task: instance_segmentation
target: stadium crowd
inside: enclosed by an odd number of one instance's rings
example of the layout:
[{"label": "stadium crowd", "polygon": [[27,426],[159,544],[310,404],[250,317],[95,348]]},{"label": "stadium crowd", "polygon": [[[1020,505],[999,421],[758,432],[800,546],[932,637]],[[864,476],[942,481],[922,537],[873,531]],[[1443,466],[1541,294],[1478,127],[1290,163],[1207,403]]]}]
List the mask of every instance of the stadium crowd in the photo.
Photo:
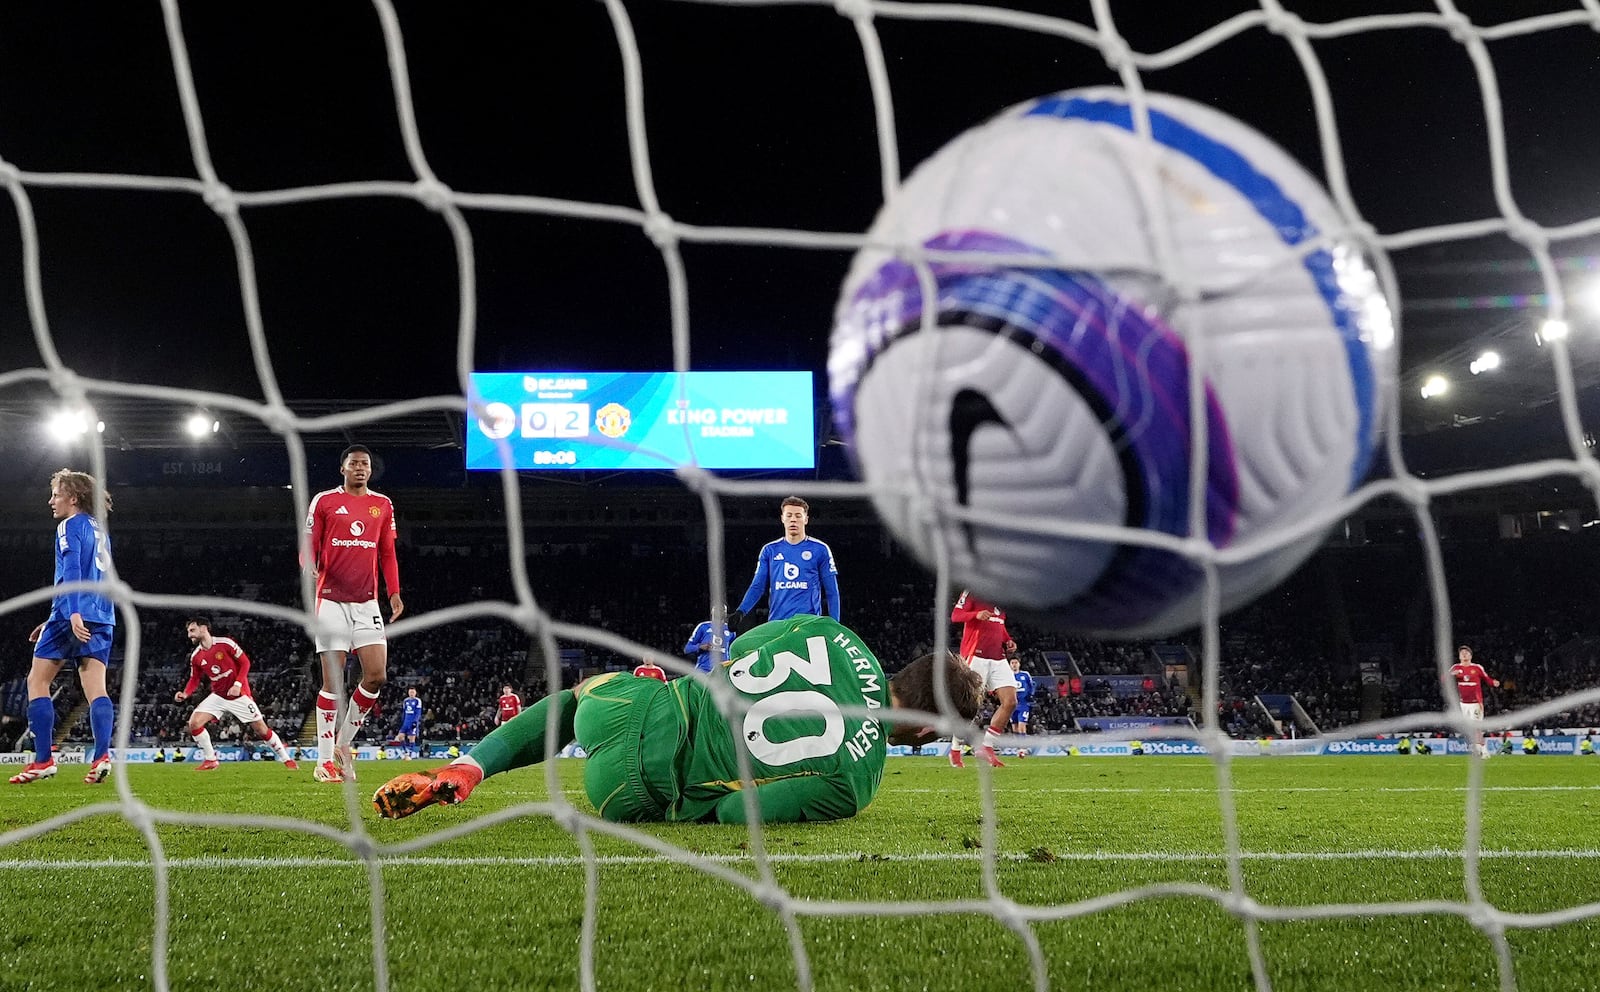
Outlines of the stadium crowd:
[{"label": "stadium crowd", "polygon": [[[1239,738],[1306,733],[1402,713],[1444,709],[1431,628],[1433,609],[1418,552],[1387,546],[1327,548],[1279,588],[1222,620],[1219,722]],[[1464,542],[1445,548],[1456,633],[1502,685],[1490,698],[1490,715],[1594,687],[1600,632],[1584,605],[1596,590],[1585,569],[1592,540]],[[708,575],[703,546],[685,548],[680,531],[637,529],[607,535],[586,531],[528,545],[525,563],[538,606],[563,623],[598,628],[691,665],[683,643],[708,610]],[[1201,717],[1202,645],[1194,632],[1157,643],[1096,641],[1018,621],[1011,626],[1024,664],[1038,682],[1031,721],[1034,732],[1071,732],[1080,718],[1118,716]],[[423,733],[426,739],[475,739],[493,727],[499,686],[509,683],[527,701],[544,694],[548,666],[537,640],[509,620],[480,614],[393,638],[390,680],[364,739],[389,740],[398,727],[400,697],[415,686],[425,705]],[[120,575],[138,590],[292,605],[299,597],[294,547],[268,546],[251,532],[208,533],[202,543],[162,542],[133,529],[116,536]],[[830,532],[820,515],[812,529],[830,542],[839,565],[845,623],[865,637],[889,672],[935,646],[935,617],[949,617],[933,600],[933,579],[875,532],[861,526]],[[485,601],[515,601],[503,533],[419,529],[400,542],[408,617]],[[212,609],[215,633],[236,638],[253,659],[249,680],[269,724],[290,742],[303,741],[315,687],[311,643],[301,628],[285,620]],[[185,612],[140,609],[141,659],[133,726],[135,740],[179,743],[194,701],[171,701],[188,677]],[[50,538],[47,532],[0,531],[0,547],[24,566],[0,574],[0,600],[46,583]],[[595,671],[633,667],[641,655],[572,637],[558,641],[562,685]],[[16,697],[28,656],[21,649],[0,657],[0,739],[9,748],[24,727]],[[760,544],[776,535],[734,531],[728,539],[727,596],[738,600]],[[74,679],[62,678],[55,706],[68,739],[86,734],[82,697]],[[1263,693],[1292,694],[1313,727],[1275,721],[1256,700]],[[0,639],[19,647],[40,610],[0,614]],[[1589,704],[1537,721],[1544,727],[1600,725],[1600,704]],[[1144,676],[1148,685],[1118,694],[1094,679],[1114,675]],[[1167,666],[1175,651],[1188,662],[1181,677]],[[226,720],[219,739],[237,739],[239,729]],[[116,643],[119,659],[127,646],[126,621]]]}]

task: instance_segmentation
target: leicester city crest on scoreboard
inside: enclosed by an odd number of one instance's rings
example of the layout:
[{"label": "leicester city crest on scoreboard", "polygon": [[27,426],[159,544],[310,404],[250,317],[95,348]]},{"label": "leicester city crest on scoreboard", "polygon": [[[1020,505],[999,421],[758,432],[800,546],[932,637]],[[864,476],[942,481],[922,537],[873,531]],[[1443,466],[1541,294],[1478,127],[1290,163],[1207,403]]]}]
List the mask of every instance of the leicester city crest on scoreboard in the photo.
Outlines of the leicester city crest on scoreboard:
[{"label": "leicester city crest on scoreboard", "polygon": [[596,414],[596,429],[607,438],[614,439],[622,437],[631,426],[631,413],[627,408],[616,402],[611,402],[603,406]]}]

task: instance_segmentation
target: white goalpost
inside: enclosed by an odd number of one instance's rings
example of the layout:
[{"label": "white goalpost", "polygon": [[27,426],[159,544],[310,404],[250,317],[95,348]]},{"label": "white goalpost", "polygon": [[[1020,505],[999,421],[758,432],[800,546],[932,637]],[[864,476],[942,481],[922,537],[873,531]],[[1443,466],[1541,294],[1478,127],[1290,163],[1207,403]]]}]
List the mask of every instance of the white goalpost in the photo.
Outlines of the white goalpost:
[{"label": "white goalpost", "polygon": [[[898,123],[917,94],[898,89],[890,36],[917,25],[1000,28],[1050,39],[1079,56],[1099,60],[1139,108],[1154,76],[1179,68],[1243,36],[1270,35],[1292,55],[1309,89],[1321,159],[1301,164],[1320,173],[1352,236],[1370,249],[1385,296],[1397,316],[1402,305],[1392,255],[1497,235],[1520,245],[1538,272],[1546,302],[1541,331],[1570,455],[1505,467],[1424,479],[1409,469],[1399,441],[1400,409],[1393,404],[1382,456],[1388,474],[1269,542],[1221,551],[1200,540],[1117,530],[1115,539],[1186,555],[1204,571],[1201,727],[1198,732],[1150,731],[1141,736],[1192,738],[1210,750],[1224,846],[1225,883],[1158,882],[1064,903],[1029,903],[1001,886],[994,771],[978,768],[983,811],[977,846],[982,898],[816,899],[794,895],[776,870],[791,856],[773,848],[755,816],[739,863],[599,818],[567,799],[552,760],[543,769],[550,799],[517,805],[397,843],[371,827],[365,783],[342,786],[347,825],[337,828],[290,816],[180,813],[151,806],[118,768],[112,797],[0,834],[0,852],[94,816],[118,816],[141,832],[153,872],[149,986],[167,992],[172,866],[157,828],[175,825],[281,830],[336,844],[365,867],[374,988],[384,992],[396,985],[383,867],[392,861],[449,863],[435,848],[513,821],[538,818],[559,826],[575,843],[585,884],[581,927],[574,940],[580,988],[597,989],[600,867],[617,859],[597,852],[596,841],[619,837],[647,854],[745,893],[775,916],[785,930],[796,986],[805,991],[842,980],[820,974],[801,931],[808,920],[974,914],[996,922],[1024,947],[1033,988],[1040,992],[1072,981],[1051,968],[1037,925],[1083,918],[1143,901],[1175,897],[1205,899],[1242,922],[1253,986],[1267,992],[1276,980],[1258,933],[1261,924],[1419,915],[1454,916],[1476,928],[1493,950],[1501,992],[1519,988],[1518,960],[1507,934],[1600,918],[1600,898],[1537,914],[1496,906],[1482,882],[1484,765],[1469,763],[1464,845],[1429,855],[1461,860],[1465,884],[1458,898],[1282,905],[1253,894],[1244,870],[1254,855],[1241,837],[1235,803],[1233,748],[1218,720],[1221,668],[1219,566],[1323,531],[1377,498],[1408,504],[1424,546],[1438,672],[1447,673],[1453,639],[1446,570],[1429,502],[1437,497],[1556,476],[1571,478],[1600,494],[1600,462],[1586,442],[1567,330],[1574,319],[1556,257],[1561,245],[1600,235],[1600,217],[1549,227],[1526,216],[1513,183],[1495,43],[1573,29],[1600,32],[1600,0],[1575,0],[1565,11],[1477,24],[1451,0],[1439,0],[1431,10],[1312,20],[1281,0],[1264,0],[1160,51],[1137,51],[1118,29],[1119,0],[1091,0],[1088,20],[980,4],[847,0],[687,0],[685,6],[763,9],[801,4],[835,12],[853,35],[870,90],[882,195],[892,197],[910,168]],[[597,202],[454,188],[435,171],[416,110],[404,20],[391,0],[372,0],[409,177],[289,188],[236,189],[214,163],[207,137],[229,122],[208,117],[177,0],[159,3],[195,177],[34,170],[8,157],[0,134],[0,178],[18,219],[23,297],[41,365],[0,371],[0,391],[41,383],[63,401],[90,411],[109,396],[195,405],[262,422],[283,437],[297,521],[316,487],[308,474],[307,436],[423,411],[452,411],[470,422],[476,411],[468,380],[479,352],[479,271],[472,214],[505,213],[634,226],[648,236],[662,259],[674,370],[691,369],[691,291],[698,277],[684,249],[703,245],[830,252],[842,259],[868,245],[864,232],[714,225],[658,193],[651,142],[651,77],[634,30],[637,5],[601,0],[621,63],[633,203]],[[282,386],[252,249],[253,212],[347,198],[389,198],[417,203],[438,216],[450,241],[460,297],[453,332],[457,391],[317,417],[298,416]],[[63,359],[49,317],[52,291],[33,200],[56,189],[167,193],[203,202],[228,231],[261,402],[224,392],[143,384],[93,376]],[[1433,31],[1451,38],[1471,64],[1478,91],[1459,96],[1480,108],[1487,143],[1469,152],[1489,161],[1495,214],[1397,230],[1375,228],[1351,187],[1342,136],[1360,125],[1360,109],[1335,101],[1319,45],[1396,31]],[[395,638],[479,617],[516,624],[544,647],[546,686],[561,687],[559,641],[636,657],[661,654],[633,640],[542,608],[519,549],[526,544],[519,473],[508,466],[500,472],[514,600],[470,602],[409,616],[392,627]],[[302,576],[297,604],[269,604],[140,588],[115,575],[102,588],[115,600],[125,638],[113,755],[127,751],[133,734],[134,694],[146,656],[138,618],[147,610],[225,611],[311,628],[311,577]],[[726,501],[789,496],[863,500],[872,495],[862,483],[726,478],[691,465],[676,471],[703,511],[711,604],[728,602]],[[1511,728],[1600,700],[1599,687],[1473,725],[1453,707],[1344,728],[1329,737],[1353,738],[1447,725],[1459,734]],[[1104,531],[1059,521],[1015,520],[1017,530],[1040,535],[1106,538]],[[57,590],[45,587],[0,603],[0,614],[44,608]],[[947,560],[938,571],[933,610],[947,612],[959,588]],[[90,432],[87,472],[107,479],[106,445]],[[937,653],[950,648],[948,627],[936,623],[931,636]],[[927,267],[920,246],[893,245],[909,261]],[[718,696],[732,721],[744,704]],[[947,706],[945,730],[959,724]]]}]

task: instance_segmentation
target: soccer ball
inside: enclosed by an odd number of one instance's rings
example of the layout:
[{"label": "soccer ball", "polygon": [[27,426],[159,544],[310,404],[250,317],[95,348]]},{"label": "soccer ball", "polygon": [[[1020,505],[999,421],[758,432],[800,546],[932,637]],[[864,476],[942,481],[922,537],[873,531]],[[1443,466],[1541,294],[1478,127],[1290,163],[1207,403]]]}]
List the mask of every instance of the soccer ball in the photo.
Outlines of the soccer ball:
[{"label": "soccer ball", "polygon": [[[829,375],[834,417],[883,520],[900,541],[931,567],[945,554],[955,581],[1014,610],[1043,612],[1068,629],[1104,636],[1148,637],[1190,627],[1199,621],[1204,573],[1188,555],[1108,536],[1044,534],[1028,522],[1136,528],[1184,537],[1191,531],[1190,355],[1199,339],[1206,465],[1202,537],[1218,549],[1248,543],[1262,552],[1218,564],[1224,611],[1242,605],[1284,579],[1320,544],[1321,533],[1262,544],[1347,495],[1367,474],[1394,391],[1396,350],[1391,310],[1366,259],[1318,182],[1266,137],[1220,112],[1177,97],[1147,96],[1153,149],[1138,134],[1137,113],[1124,90],[1096,87],[1026,102],[961,135],[918,168],[880,213],[843,286],[830,346]],[[892,253],[896,244],[941,251],[921,270]],[[924,326],[924,278],[938,289]]]}]

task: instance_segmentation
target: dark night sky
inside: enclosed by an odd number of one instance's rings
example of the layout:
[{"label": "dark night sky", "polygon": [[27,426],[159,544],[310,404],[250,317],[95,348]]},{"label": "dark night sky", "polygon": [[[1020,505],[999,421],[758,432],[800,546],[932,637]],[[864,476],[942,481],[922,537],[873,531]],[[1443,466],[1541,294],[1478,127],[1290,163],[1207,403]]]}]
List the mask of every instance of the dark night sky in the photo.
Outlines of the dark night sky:
[{"label": "dark night sky", "polygon": [[[881,198],[870,89],[854,27],[829,5],[737,8],[658,0],[627,4],[642,56],[651,163],[663,209],[684,223],[860,232],[869,224]],[[542,4],[399,4],[423,146],[439,178],[459,192],[528,194],[638,207],[629,161],[619,48],[604,6],[591,0],[551,0]],[[275,367],[288,398],[378,399],[455,391],[456,263],[443,221],[412,200],[356,199],[246,209]],[[190,194],[28,188],[41,239],[47,313],[64,360],[89,375],[260,395],[250,363],[233,254],[222,223]],[[409,180],[376,13],[363,2],[181,4],[183,25],[217,174],[238,191],[366,179]],[[26,2],[0,6],[0,159],[29,172],[88,171],[194,177],[158,3]],[[485,369],[670,369],[672,360],[664,263],[647,236],[631,225],[475,210],[467,213],[477,251],[480,310],[478,366]],[[1438,29],[1410,29],[1317,42],[1336,102],[1355,198],[1382,233],[1495,215],[1478,92],[1466,50]],[[1006,28],[878,18],[893,91],[903,171],[1004,106],[1056,90],[1116,81],[1098,53],[1072,41]],[[685,245],[695,368],[809,368],[822,373],[834,297],[849,260],[845,252]],[[1533,220],[1558,225],[1600,214],[1600,130],[1585,123],[1600,99],[1600,37],[1577,26],[1491,45],[1505,101],[1514,194]],[[1257,28],[1175,68],[1146,74],[1147,86],[1210,102],[1262,129],[1321,174],[1309,89],[1286,41]],[[1527,277],[1445,272],[1441,263],[1528,257],[1504,238],[1395,255],[1408,299],[1538,290]],[[1156,3],[1116,2],[1118,27],[1137,51],[1160,51],[1255,5],[1243,0]],[[1418,368],[1448,347],[1509,327],[1518,342],[1532,315],[1515,311],[1407,312],[1405,365]],[[39,363],[23,303],[17,215],[0,210],[0,371]],[[1423,0],[1284,0],[1286,8],[1318,22],[1368,13],[1437,9]],[[1577,7],[1576,0],[1456,3],[1479,24]],[[1089,2],[1006,4],[1092,24]]]}]

